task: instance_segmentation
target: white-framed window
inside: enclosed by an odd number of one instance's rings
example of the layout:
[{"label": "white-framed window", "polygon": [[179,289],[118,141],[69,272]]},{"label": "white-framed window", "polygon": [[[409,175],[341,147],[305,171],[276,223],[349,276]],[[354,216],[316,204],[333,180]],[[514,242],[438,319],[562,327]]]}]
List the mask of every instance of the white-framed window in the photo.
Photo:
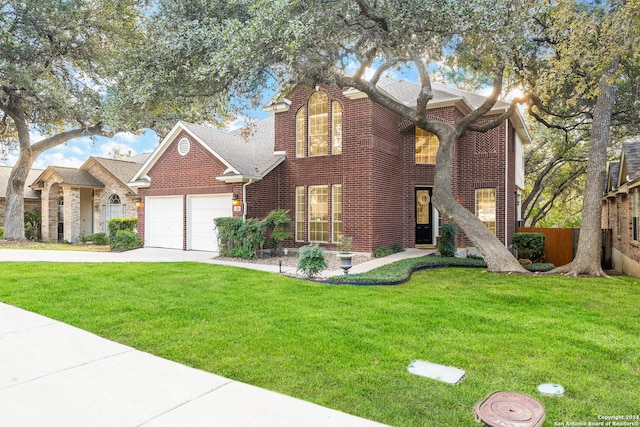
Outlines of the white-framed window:
[{"label": "white-framed window", "polygon": [[296,157],[304,157],[306,154],[306,107],[301,107],[298,111],[296,115]]},{"label": "white-framed window", "polygon": [[439,146],[439,140],[437,136],[429,132],[416,127],[415,132],[415,164],[436,164],[436,157]]},{"label": "white-framed window", "polygon": [[342,202],[343,198],[342,191],[342,184],[333,184],[332,187],[332,239],[333,243],[341,242],[343,238],[343,222],[342,217],[343,209]]},{"label": "white-framed window", "polygon": [[476,202],[476,216],[496,235],[496,188],[480,188],[475,190]]},{"label": "white-framed window", "polygon": [[343,140],[343,105],[338,101],[330,101],[328,94],[322,91],[317,91],[310,95],[306,105],[301,107],[297,112],[295,118],[295,150],[296,158],[321,156],[342,154]]},{"label": "white-framed window", "polygon": [[332,150],[331,154],[335,155],[342,154],[342,132],[343,110],[342,105],[337,101],[332,101]]},{"label": "white-framed window", "polygon": [[107,205],[104,208],[103,212],[104,222],[104,232],[108,232],[108,222],[114,218],[120,218],[126,216],[126,207],[121,201],[120,197],[116,194],[113,194],[109,197]]},{"label": "white-framed window", "polygon": [[325,92],[316,92],[309,98],[309,156],[320,156],[329,154],[328,139],[328,112],[329,106],[328,97]]},{"label": "white-framed window", "polygon": [[305,190],[305,186],[296,186],[296,200],[295,223],[295,240],[301,242],[305,241],[305,233],[306,215]]},{"label": "white-framed window", "polygon": [[309,186],[309,242],[329,242],[329,222],[328,211],[329,199],[328,195],[329,189],[328,185],[317,185],[313,186]]}]

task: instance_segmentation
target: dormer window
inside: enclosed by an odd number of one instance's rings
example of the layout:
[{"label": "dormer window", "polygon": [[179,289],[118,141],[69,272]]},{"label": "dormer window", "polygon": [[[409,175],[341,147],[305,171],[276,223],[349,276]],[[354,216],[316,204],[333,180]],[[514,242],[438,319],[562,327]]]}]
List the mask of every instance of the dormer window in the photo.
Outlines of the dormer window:
[{"label": "dormer window", "polygon": [[319,91],[312,94],[309,99],[307,106],[301,107],[296,114],[296,157],[307,157],[323,156],[331,154],[342,154],[342,115],[343,109],[341,104],[336,101],[330,102],[327,93]]}]

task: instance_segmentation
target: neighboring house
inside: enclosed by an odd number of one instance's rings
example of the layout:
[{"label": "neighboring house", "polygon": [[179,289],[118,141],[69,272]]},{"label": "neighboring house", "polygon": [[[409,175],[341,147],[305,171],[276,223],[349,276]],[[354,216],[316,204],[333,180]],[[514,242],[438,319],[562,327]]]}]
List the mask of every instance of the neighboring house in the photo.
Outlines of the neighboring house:
[{"label": "neighboring house", "polygon": [[620,161],[609,164],[608,172],[606,177],[602,209],[602,228],[612,230],[612,261],[614,270],[633,276],[640,276],[640,140],[636,141],[623,143]]},{"label": "neighboring house", "polygon": [[83,236],[87,236],[99,232],[107,232],[107,222],[113,218],[136,216],[137,189],[127,186],[129,180],[148,156],[148,154],[119,160],[96,157],[91,157],[79,168],[51,166],[42,171],[32,182],[31,188],[40,193],[40,209],[42,213],[42,239],[46,241],[63,241],[74,242]]},{"label": "neighboring house", "polygon": [[[29,173],[24,189],[24,209],[25,213],[39,211],[40,209],[40,194],[29,187],[29,185],[36,177],[42,173],[42,169],[32,169]],[[13,166],[0,166],[0,226],[4,226],[6,201],[6,192],[9,179]]]},{"label": "neighboring house", "polygon": [[[214,250],[218,248],[212,220],[220,216],[264,217],[271,209],[289,209],[295,222],[294,237],[287,244],[294,248],[314,242],[332,250],[343,235],[353,236],[353,250],[367,252],[381,246],[434,247],[439,230],[440,217],[431,202],[438,138],[371,101],[364,93],[353,89],[297,87],[287,99],[274,100],[265,109],[273,116],[258,123],[256,133],[244,139],[239,132],[227,133],[182,122],[178,122],[128,184],[137,187],[145,207],[139,209],[139,234],[144,236],[146,246]],[[467,132],[459,140],[455,150],[453,192],[458,201],[478,216],[508,247],[520,216],[520,194],[524,187],[523,148],[529,137],[520,114],[516,113],[509,121],[486,133]],[[486,98],[434,83],[434,99],[429,104],[431,116],[452,123],[482,103]],[[381,90],[406,105],[415,104],[419,87],[409,82],[384,79],[378,84]],[[482,121],[489,120],[504,112],[509,104],[500,101]],[[466,236],[460,234],[457,244],[460,249],[469,246]]]}]

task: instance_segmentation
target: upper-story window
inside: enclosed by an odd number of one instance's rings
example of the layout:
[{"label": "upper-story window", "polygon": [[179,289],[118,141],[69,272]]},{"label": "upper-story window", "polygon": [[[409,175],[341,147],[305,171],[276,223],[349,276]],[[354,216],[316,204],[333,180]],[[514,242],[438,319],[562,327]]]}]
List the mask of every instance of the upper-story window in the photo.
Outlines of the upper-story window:
[{"label": "upper-story window", "polygon": [[298,111],[296,115],[296,157],[304,157],[306,153],[306,108],[302,106]]},{"label": "upper-story window", "polygon": [[416,127],[415,136],[415,164],[436,164],[436,157],[439,145],[439,140],[437,136],[429,132]]},{"label": "upper-story window", "polygon": [[337,101],[333,101],[332,104],[332,154],[342,154],[342,110],[343,112],[342,105]]},{"label": "upper-story window", "polygon": [[328,116],[329,104],[327,94],[323,92],[316,92],[309,98],[309,156],[317,156],[329,154],[328,139]]},{"label": "upper-story window", "polygon": [[322,156],[332,154],[342,154],[343,106],[337,101],[330,102],[328,96],[325,92],[319,91],[312,94],[309,98],[307,106],[301,107],[296,114],[296,157],[315,156]]}]

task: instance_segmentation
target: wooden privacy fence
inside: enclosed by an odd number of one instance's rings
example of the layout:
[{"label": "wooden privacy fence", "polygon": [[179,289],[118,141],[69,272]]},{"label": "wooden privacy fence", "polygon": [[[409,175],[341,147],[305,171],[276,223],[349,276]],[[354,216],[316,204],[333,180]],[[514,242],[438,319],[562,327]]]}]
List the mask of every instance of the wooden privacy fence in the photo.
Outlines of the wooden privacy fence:
[{"label": "wooden privacy fence", "polygon": [[573,260],[575,249],[577,246],[577,237],[579,234],[579,229],[575,229],[576,232],[574,237],[574,229],[570,228],[546,228],[524,227],[518,227],[516,231],[524,233],[541,233],[545,235],[545,244],[543,249],[544,253],[545,262],[551,263],[557,266],[565,265]]}]

